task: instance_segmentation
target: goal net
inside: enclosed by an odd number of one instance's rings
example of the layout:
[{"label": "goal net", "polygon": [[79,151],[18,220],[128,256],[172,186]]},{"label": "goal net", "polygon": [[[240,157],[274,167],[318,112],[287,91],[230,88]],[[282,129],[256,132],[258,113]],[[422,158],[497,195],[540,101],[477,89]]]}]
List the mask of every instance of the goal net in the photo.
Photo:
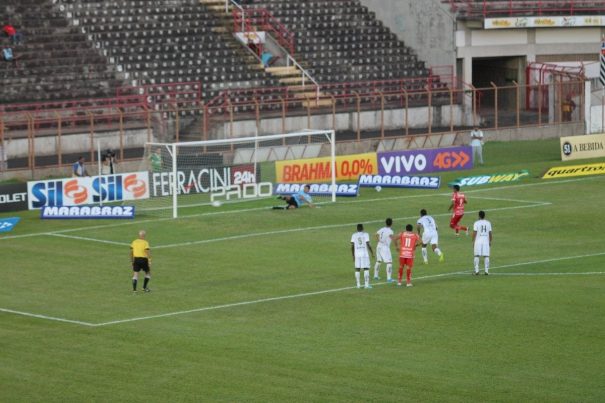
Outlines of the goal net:
[{"label": "goal net", "polygon": [[[137,203],[137,214],[171,217],[194,215],[218,207],[236,208],[239,203],[256,203],[257,207],[286,206],[285,201],[276,200],[276,195],[289,195],[297,192],[307,184],[311,185],[311,194],[314,204],[336,200],[335,149],[335,135],[333,130],[306,130],[301,132],[217,140],[173,143],[146,143],[142,170],[148,169],[150,182],[150,199]],[[306,160],[310,158],[317,162],[312,175],[305,175],[294,160]]]}]

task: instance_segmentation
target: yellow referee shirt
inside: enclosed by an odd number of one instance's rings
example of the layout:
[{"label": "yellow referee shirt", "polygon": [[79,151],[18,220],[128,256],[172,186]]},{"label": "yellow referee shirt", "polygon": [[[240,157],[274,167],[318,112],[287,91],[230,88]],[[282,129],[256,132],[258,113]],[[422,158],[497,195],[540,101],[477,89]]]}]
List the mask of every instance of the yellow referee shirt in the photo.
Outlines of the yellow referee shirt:
[{"label": "yellow referee shirt", "polygon": [[135,258],[139,257],[146,258],[147,258],[147,251],[150,249],[149,244],[146,240],[140,239],[136,239],[131,243],[131,247],[134,259]]}]

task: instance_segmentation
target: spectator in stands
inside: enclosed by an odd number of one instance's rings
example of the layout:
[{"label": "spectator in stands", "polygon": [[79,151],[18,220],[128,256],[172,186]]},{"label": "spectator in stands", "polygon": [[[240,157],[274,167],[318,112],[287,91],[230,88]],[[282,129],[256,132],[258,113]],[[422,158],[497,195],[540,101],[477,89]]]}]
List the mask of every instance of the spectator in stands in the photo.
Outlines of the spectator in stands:
[{"label": "spectator in stands", "polygon": [[104,155],[102,160],[103,164],[102,167],[103,170],[103,166],[107,166],[108,170],[108,174],[113,174],[117,173],[116,166],[116,159],[115,154],[112,150],[108,149]]},{"label": "spectator in stands", "polygon": [[89,176],[89,175],[84,164],[85,160],[83,156],[80,156],[76,162],[72,165],[72,171],[73,177],[82,177]]},{"label": "spectator in stands", "polygon": [[20,58],[19,56],[15,55],[12,48],[10,47],[4,47],[2,50],[2,57],[4,61],[12,63],[14,67],[18,67],[18,63],[17,63]]},{"label": "spectator in stands", "polygon": [[564,122],[568,122],[572,120],[572,115],[576,107],[576,105],[572,98],[570,94],[568,94],[565,100],[562,104],[562,119]]},{"label": "spectator in stands", "polygon": [[8,23],[6,24],[5,24],[2,30],[4,34],[5,35],[10,39],[12,44],[15,45],[19,45],[21,42],[22,38],[22,34],[15,29],[14,26],[9,23]]},{"label": "spectator in stands", "polygon": [[482,148],[484,140],[484,136],[483,132],[476,125],[471,132],[471,140],[470,144],[472,148],[473,154],[473,158],[474,162],[478,162],[483,166],[483,161]]},{"label": "spectator in stands", "polygon": [[262,54],[261,56],[261,60],[264,67],[266,68],[270,66],[271,65],[271,61],[273,58],[273,54],[272,56],[271,52],[265,50]]}]

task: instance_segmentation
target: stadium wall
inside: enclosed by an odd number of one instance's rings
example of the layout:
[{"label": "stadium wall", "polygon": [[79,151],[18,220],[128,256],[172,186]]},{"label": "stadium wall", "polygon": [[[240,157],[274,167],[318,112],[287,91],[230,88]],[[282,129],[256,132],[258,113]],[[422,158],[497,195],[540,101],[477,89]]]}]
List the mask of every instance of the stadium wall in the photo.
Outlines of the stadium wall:
[{"label": "stadium wall", "polygon": [[302,128],[317,129],[333,129],[337,131],[372,131],[381,130],[381,125],[386,130],[396,130],[406,127],[406,121],[409,128],[427,128],[430,119],[432,127],[450,127],[450,115],[454,126],[459,126],[463,124],[464,116],[460,105],[444,105],[430,108],[426,107],[409,108],[406,113],[406,109],[386,109],[383,114],[380,110],[371,110],[367,111],[339,113],[326,115],[306,115],[283,118],[264,118],[259,121],[253,120],[242,120],[213,125],[209,133],[209,139],[220,139],[229,137],[232,132],[235,137],[252,135],[257,132],[262,135],[296,131]]},{"label": "stadium wall", "polygon": [[439,0],[361,0],[361,4],[376,14],[377,18],[396,35],[399,39],[415,50],[420,59],[426,62],[428,66],[454,65],[456,55],[454,35],[456,22],[447,5]]},{"label": "stadium wall", "polygon": [[[413,136],[403,136],[382,139],[378,138],[364,139],[360,141],[337,142],[337,155],[344,155],[369,152],[425,148],[445,147],[455,145],[468,144],[468,130],[459,130],[452,132],[438,133]],[[584,123],[569,123],[562,125],[550,125],[501,129],[497,130],[484,130],[486,141],[519,141],[558,138],[563,136],[582,135],[584,128]],[[71,161],[65,161],[65,165],[58,167],[52,167],[36,168],[34,172],[29,169],[21,169],[6,171],[0,171],[0,180],[16,179],[25,180],[53,177],[71,177]],[[141,170],[141,160],[118,161],[118,172],[128,172]],[[97,174],[97,165],[93,163],[88,163],[87,168],[92,176]],[[131,132],[136,135],[135,131],[125,131],[125,135],[129,136]],[[307,127],[303,125],[297,128],[299,130]]]},{"label": "stadium wall", "polygon": [[540,28],[485,30],[481,25],[477,26],[477,22],[459,22],[455,34],[456,59],[461,67],[459,73],[465,82],[473,82],[473,59],[482,58],[498,58],[517,57],[523,60],[520,67],[519,84],[524,84],[523,70],[530,62],[543,62],[552,63],[572,61],[591,61],[598,60],[601,36],[605,31],[599,27]]}]

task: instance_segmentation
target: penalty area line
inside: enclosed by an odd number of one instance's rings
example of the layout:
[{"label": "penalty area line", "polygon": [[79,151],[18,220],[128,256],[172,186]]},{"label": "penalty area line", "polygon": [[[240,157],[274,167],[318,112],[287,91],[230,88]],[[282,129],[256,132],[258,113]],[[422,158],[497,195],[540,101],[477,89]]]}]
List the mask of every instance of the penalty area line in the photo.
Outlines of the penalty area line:
[{"label": "penalty area line", "polygon": [[113,241],[98,239],[86,237],[72,235],[68,235],[57,233],[47,233],[46,235],[50,236],[80,240],[93,242],[104,243],[114,245],[125,246],[129,246],[130,244]]},{"label": "penalty area line", "polygon": [[521,273],[523,272],[517,273],[506,272],[500,273],[491,273],[490,271],[490,275],[501,276],[576,276],[599,275],[604,275],[605,272],[601,271],[599,272],[554,272],[532,273]]},{"label": "penalty area line", "polygon": [[[93,230],[96,229],[106,229],[116,227],[131,225],[140,225],[148,223],[174,220],[173,218],[166,217],[162,218],[153,218],[136,221],[131,221],[83,227],[72,228],[48,232],[41,232],[17,235],[12,235],[0,236],[0,241],[7,240],[33,237],[54,234]],[[549,185],[555,185],[600,179],[599,176],[586,177],[560,180],[551,180],[547,182],[541,182],[493,187],[489,187],[482,189],[473,189],[465,190],[465,193],[469,193],[488,192],[498,190],[513,190],[519,188]],[[441,196],[450,196],[452,193],[428,193],[430,194],[411,195],[366,199],[361,200],[341,201],[340,204],[365,203],[372,203],[380,201],[397,200]],[[178,218],[183,220],[211,215],[229,214],[248,213],[246,212],[266,210],[268,207],[260,207],[238,210],[232,210],[216,212],[210,212],[187,215]],[[531,203],[540,203],[542,202],[527,201]]]},{"label": "penalty area line", "polygon": [[[97,323],[74,320],[51,316],[20,311],[4,308],[0,308],[0,312],[40,319],[65,323],[74,324],[87,327],[100,327],[166,317],[177,316],[192,313],[217,310],[277,301],[334,293],[357,289],[353,286],[295,294],[257,299],[197,308],[154,315]],[[605,252],[599,253],[564,257],[497,266],[490,268],[493,270],[558,261],[600,256],[605,256]],[[416,277],[414,281],[469,274],[471,270],[470,269],[444,273]],[[570,273],[569,275],[573,274],[592,275],[600,275],[605,274],[605,272],[586,272],[582,273]],[[387,282],[373,283],[374,286],[387,285]],[[492,274],[502,275],[506,273],[494,273]]]},{"label": "penalty area line", "polygon": [[[254,300],[196,308],[188,310],[172,312],[167,313],[106,322],[96,324],[92,326],[98,327],[139,321],[166,317],[177,316],[185,314],[223,309],[257,304],[261,303],[277,301],[300,298],[318,295],[334,293],[356,289],[355,286],[324,290],[290,295],[265,298]],[[590,257],[601,256],[605,255],[605,251],[601,253],[573,256],[520,263],[493,267],[492,269],[498,269],[558,261]],[[454,276],[465,274],[469,274],[470,270],[459,271],[415,277],[415,281]],[[393,283],[382,282],[372,284],[375,286],[393,284]],[[605,274],[600,272],[597,274]]]},{"label": "penalty area line", "polygon": [[90,327],[94,327],[98,325],[87,322],[56,317],[26,312],[9,309],[4,308],[0,308],[0,312],[3,312],[11,314],[41,319],[60,322],[80,325]]}]

